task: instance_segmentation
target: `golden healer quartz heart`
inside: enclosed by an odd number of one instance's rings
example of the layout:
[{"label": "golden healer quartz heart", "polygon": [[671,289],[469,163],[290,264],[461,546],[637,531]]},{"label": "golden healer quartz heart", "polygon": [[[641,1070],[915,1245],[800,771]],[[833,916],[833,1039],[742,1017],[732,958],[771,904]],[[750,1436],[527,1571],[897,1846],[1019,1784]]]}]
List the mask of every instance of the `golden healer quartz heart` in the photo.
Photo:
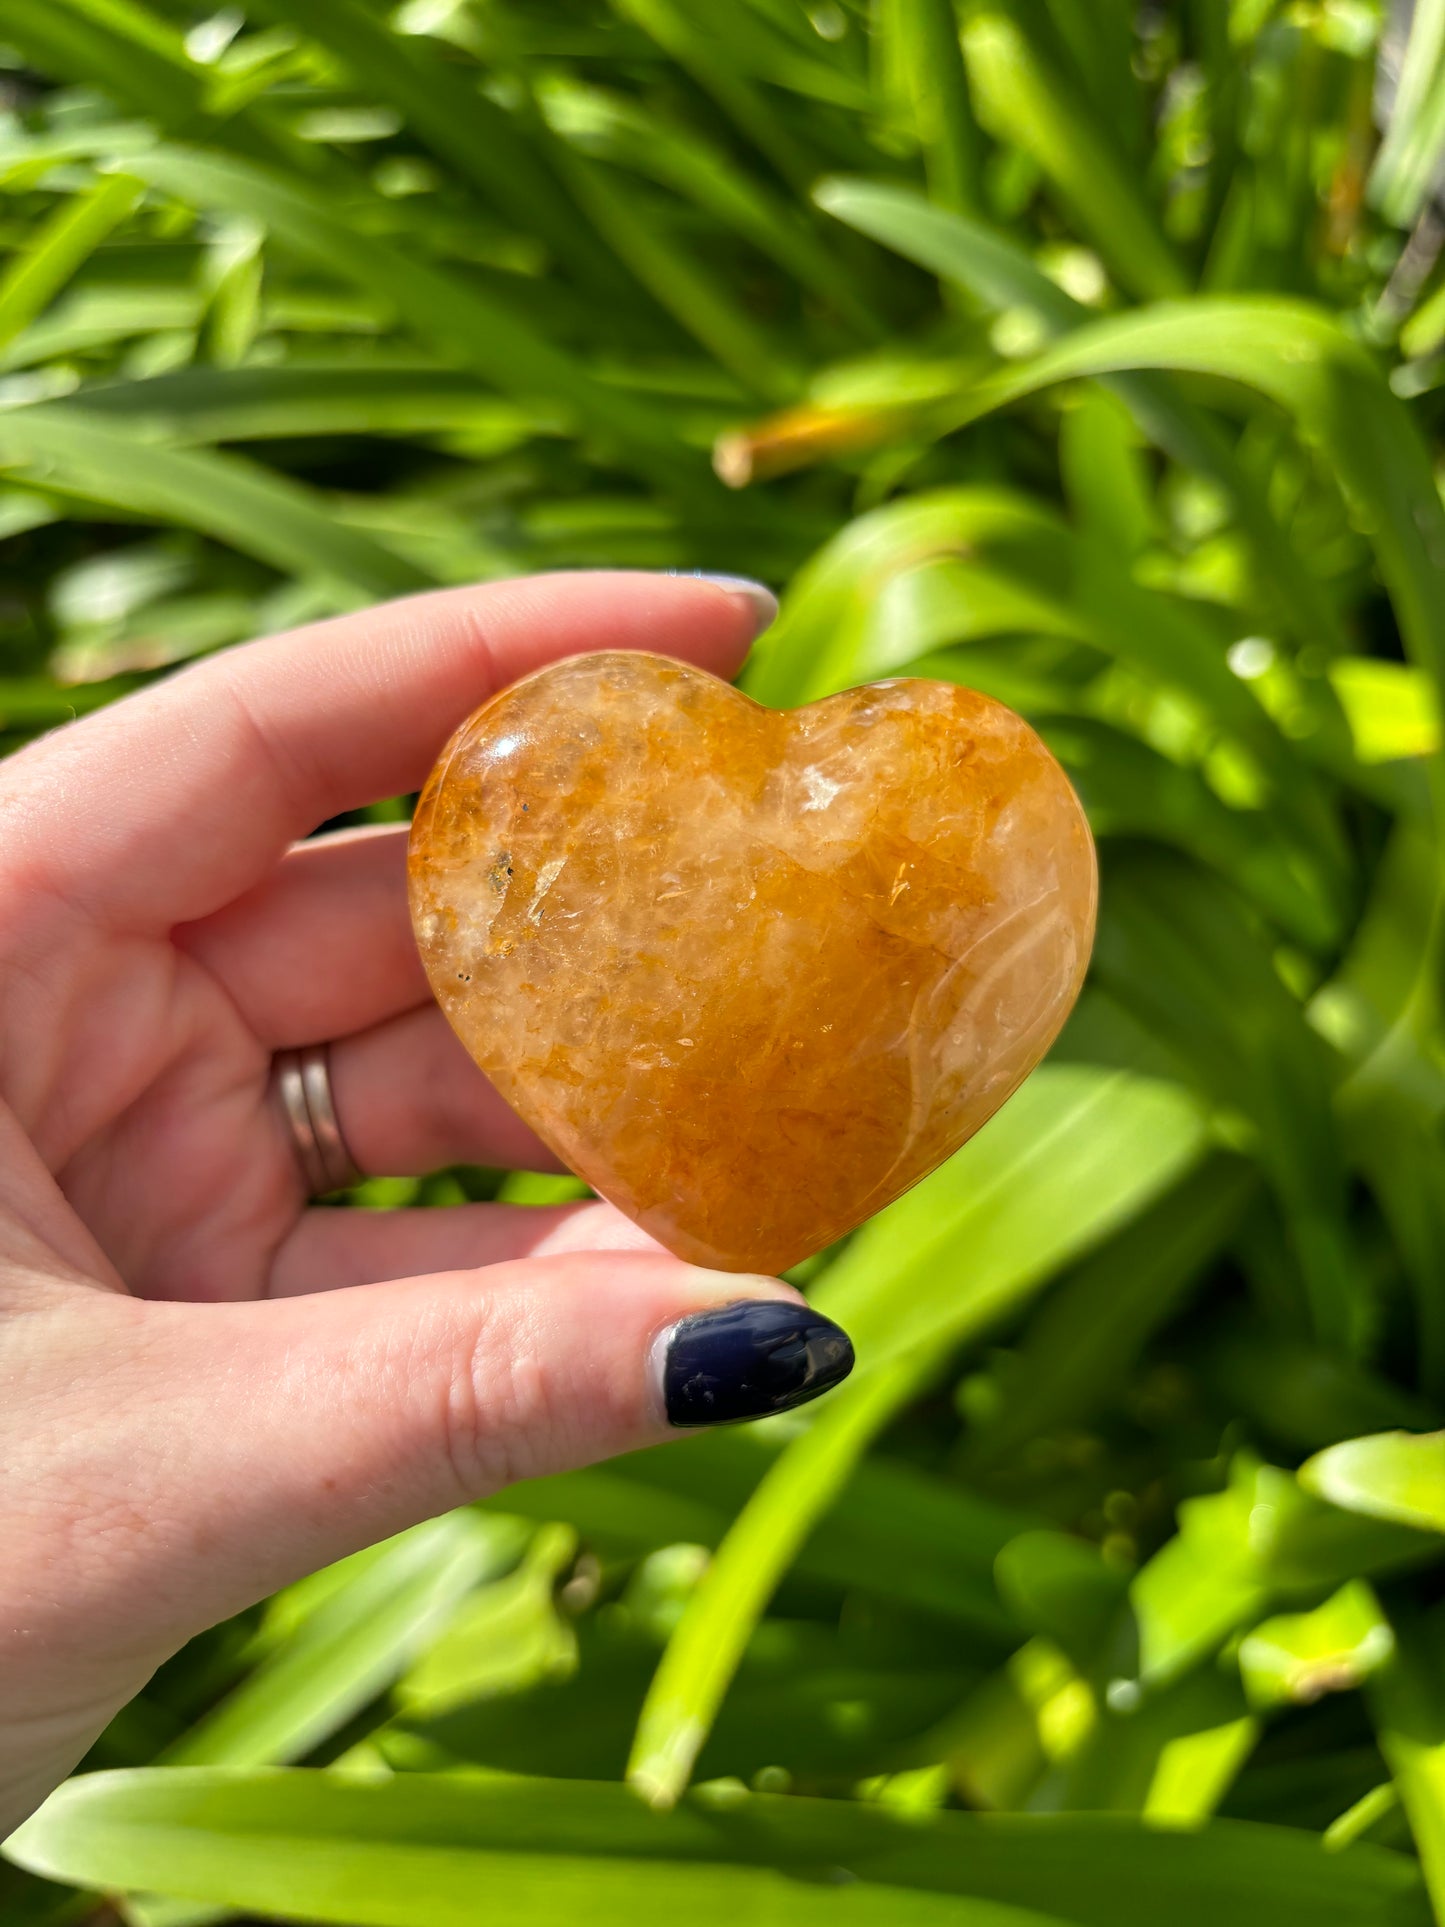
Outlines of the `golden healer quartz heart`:
[{"label": "golden healer quartz heart", "polygon": [[410,841],[411,912],[431,986],[457,1034],[502,1095],[573,1170],[681,1257],[720,1269],[777,1272],[830,1243],[904,1191],[962,1144],[1010,1095],[1055,1038],[1079,990],[1089,954],[1097,892],[1093,845],[1082,809],[1059,765],[1024,721],[990,697],[932,680],[894,680],[848,691],[790,712],[767,710],[705,672],[655,655],[606,653],[563,660],[493,697],[452,736],[422,794]]}]

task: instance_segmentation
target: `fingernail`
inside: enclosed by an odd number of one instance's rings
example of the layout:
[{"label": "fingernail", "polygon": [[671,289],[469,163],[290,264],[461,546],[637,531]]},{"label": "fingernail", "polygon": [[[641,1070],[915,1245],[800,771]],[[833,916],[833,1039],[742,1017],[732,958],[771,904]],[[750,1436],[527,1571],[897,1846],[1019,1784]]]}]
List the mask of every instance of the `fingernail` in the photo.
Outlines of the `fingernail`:
[{"label": "fingernail", "polygon": [[763,584],[750,578],[729,574],[698,571],[696,579],[712,583],[735,595],[746,599],[753,612],[755,626],[753,632],[754,639],[768,628],[777,616],[779,605],[777,596]]},{"label": "fingernail", "polygon": [[660,1341],[662,1391],[668,1422],[675,1427],[696,1427],[759,1417],[788,1410],[817,1397],[846,1378],[855,1363],[851,1341],[839,1327],[804,1305],[775,1300],[745,1300],[683,1318]]}]

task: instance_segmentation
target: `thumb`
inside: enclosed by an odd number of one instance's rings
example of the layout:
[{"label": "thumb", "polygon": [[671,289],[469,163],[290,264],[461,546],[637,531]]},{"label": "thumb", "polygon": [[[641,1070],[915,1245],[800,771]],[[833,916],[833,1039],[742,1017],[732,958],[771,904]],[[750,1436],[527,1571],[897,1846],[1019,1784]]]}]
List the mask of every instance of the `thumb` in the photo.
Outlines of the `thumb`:
[{"label": "thumb", "polygon": [[136,1574],[153,1609],[176,1617],[160,1638],[180,1640],[316,1568],[413,1523],[521,1479],[573,1468],[676,1435],[681,1428],[781,1411],[818,1395],[847,1375],[854,1355],[845,1334],[775,1279],[702,1271],[658,1252],[568,1252],[486,1268],[250,1305],[149,1305],[136,1333],[147,1356],[129,1368],[147,1388],[145,1410],[158,1450],[138,1440],[127,1451],[127,1513],[142,1535]]}]

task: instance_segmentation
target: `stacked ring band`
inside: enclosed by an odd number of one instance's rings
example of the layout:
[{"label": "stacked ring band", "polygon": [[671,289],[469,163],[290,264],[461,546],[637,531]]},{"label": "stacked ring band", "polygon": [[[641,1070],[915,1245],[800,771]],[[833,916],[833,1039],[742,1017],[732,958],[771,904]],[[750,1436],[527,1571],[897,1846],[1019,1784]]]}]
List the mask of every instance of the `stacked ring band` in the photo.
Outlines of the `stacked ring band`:
[{"label": "stacked ring band", "polygon": [[274,1064],[274,1083],[308,1194],[318,1198],[357,1183],[363,1175],[350,1153],[336,1115],[329,1068],[330,1045],[323,1044],[277,1053]]}]

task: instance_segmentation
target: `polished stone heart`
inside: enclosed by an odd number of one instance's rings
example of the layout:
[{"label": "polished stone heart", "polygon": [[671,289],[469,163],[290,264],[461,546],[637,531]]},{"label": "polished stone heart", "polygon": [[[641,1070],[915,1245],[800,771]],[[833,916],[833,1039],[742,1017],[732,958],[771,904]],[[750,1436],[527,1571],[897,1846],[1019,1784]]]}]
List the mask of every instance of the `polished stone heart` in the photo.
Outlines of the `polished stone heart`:
[{"label": "polished stone heart", "polygon": [[707,673],[656,655],[607,653],[568,659],[506,689],[474,714],[446,746],[418,804],[410,852],[413,921],[432,988],[459,1037],[505,1098],[575,1172],[682,1257],[722,1269],[777,1272],[838,1238],[926,1174],[986,1122],[1047,1050],[1076,997],[1088,959],[1097,889],[1093,847],[1082,809],[1059,765],[1023,720],[990,698],[946,683],[901,679],[852,690],[791,712],[768,711]]}]

